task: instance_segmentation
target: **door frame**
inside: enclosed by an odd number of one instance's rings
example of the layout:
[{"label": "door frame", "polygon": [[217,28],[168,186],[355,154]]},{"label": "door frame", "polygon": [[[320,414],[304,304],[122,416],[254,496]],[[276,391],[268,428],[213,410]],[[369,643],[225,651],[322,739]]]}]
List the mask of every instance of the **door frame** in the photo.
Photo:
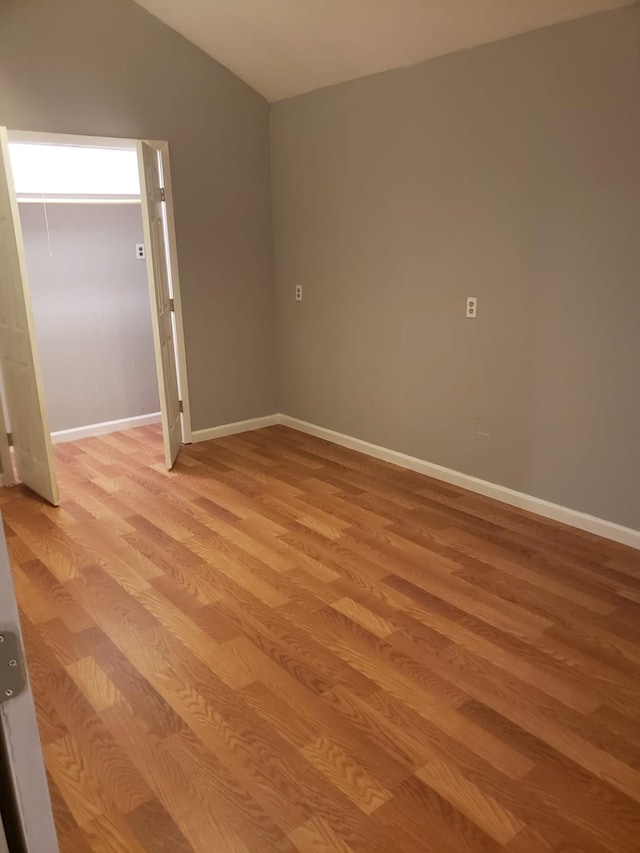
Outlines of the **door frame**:
[{"label": "door frame", "polygon": [[[165,192],[165,208],[168,243],[167,248],[168,252],[174,308],[176,336],[176,363],[180,395],[183,406],[181,421],[183,444],[190,444],[192,440],[192,433],[188,379],[186,363],[186,352],[180,282],[177,253],[177,245],[170,163],[169,144],[166,140],[137,139],[114,137],[106,137],[8,129],[9,142],[44,143],[55,145],[125,149],[137,150],[137,141],[142,141],[159,151]],[[6,439],[3,431],[0,441],[0,448]]]},{"label": "door frame", "polygon": [[20,622],[3,525],[0,517],[0,629],[13,631],[17,635],[20,652],[23,659],[26,682],[24,690],[0,705],[0,737],[2,753],[0,787],[11,792],[7,799],[8,811],[7,817],[12,821],[12,830],[24,839],[25,850],[29,853],[57,853],[58,846],[52,809],[28,668],[20,626]]}]

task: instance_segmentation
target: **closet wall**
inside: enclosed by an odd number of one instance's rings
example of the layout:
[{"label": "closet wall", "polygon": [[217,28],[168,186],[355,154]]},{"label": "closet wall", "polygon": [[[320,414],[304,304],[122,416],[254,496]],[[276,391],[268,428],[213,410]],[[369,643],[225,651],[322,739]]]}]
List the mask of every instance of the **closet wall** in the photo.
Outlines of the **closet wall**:
[{"label": "closet wall", "polygon": [[158,412],[159,405],[145,261],[136,258],[136,244],[143,242],[141,211],[139,204],[46,204],[36,203],[21,203],[19,207],[25,245],[36,332],[51,431],[57,431]]}]

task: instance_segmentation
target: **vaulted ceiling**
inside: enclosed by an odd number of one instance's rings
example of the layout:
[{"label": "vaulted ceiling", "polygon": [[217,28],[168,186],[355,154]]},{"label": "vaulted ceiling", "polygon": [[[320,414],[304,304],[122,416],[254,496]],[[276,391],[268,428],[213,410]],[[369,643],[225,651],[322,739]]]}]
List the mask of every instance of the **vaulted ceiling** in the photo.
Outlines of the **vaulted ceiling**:
[{"label": "vaulted ceiling", "polygon": [[276,100],[374,73],[402,66],[531,30],[633,3],[636,0],[137,0],[142,6],[205,51],[270,100]]}]

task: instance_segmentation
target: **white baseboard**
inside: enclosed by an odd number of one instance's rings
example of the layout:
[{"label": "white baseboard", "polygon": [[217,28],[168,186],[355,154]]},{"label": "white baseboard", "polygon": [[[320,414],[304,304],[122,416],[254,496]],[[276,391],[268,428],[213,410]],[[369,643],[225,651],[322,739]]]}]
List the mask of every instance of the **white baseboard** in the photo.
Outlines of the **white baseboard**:
[{"label": "white baseboard", "polygon": [[158,412],[149,414],[83,426],[51,433],[52,443],[59,443],[78,440],[84,438],[96,436],[161,422],[161,413]]},{"label": "white baseboard", "polygon": [[233,423],[226,424],[201,430],[196,430],[192,432],[192,441],[196,443],[232,435],[248,431],[255,430],[278,424],[281,422],[281,417],[278,413],[266,416],[255,418]]},{"label": "white baseboard", "polygon": [[276,422],[297,430],[386,461],[514,506],[626,545],[640,549],[640,531],[630,528],[520,492],[414,457],[285,415],[280,415]]},{"label": "white baseboard", "polygon": [[223,425],[193,432],[193,442],[200,442],[280,424],[305,433],[417,472],[536,514],[635,548],[640,549],[640,531],[630,528],[493,483],[396,451],[344,434],[282,414],[272,415]]}]

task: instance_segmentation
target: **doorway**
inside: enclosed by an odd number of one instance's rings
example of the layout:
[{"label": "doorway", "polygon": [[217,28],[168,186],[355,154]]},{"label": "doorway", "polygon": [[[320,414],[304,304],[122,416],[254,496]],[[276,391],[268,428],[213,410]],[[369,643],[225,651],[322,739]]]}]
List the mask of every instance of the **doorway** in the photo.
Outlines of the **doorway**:
[{"label": "doorway", "polygon": [[0,427],[0,457],[5,485],[12,482],[12,470],[7,464],[10,443],[19,478],[51,503],[58,504],[51,440],[62,441],[161,421],[165,463],[171,469],[181,445],[192,440],[167,143],[2,131],[5,199],[0,190],[0,252],[7,263],[0,293],[0,353],[6,410],[11,430]]}]

